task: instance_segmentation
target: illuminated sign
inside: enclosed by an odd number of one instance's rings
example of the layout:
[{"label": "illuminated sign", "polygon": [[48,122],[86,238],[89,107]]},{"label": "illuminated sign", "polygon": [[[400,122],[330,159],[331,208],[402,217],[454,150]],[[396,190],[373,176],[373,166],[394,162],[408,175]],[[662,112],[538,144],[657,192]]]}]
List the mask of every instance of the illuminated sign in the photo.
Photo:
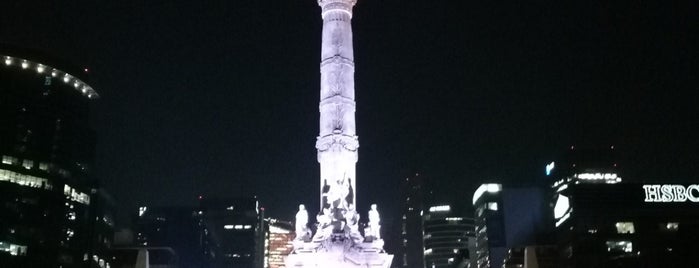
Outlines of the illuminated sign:
[{"label": "illuminated sign", "polygon": [[677,185],[642,185],[645,192],[645,202],[684,202],[688,201],[693,202],[699,202],[699,185],[691,185],[687,186]]},{"label": "illuminated sign", "polygon": [[555,168],[555,162],[551,162],[550,164],[546,165],[546,174],[547,176],[551,175],[552,170]]}]

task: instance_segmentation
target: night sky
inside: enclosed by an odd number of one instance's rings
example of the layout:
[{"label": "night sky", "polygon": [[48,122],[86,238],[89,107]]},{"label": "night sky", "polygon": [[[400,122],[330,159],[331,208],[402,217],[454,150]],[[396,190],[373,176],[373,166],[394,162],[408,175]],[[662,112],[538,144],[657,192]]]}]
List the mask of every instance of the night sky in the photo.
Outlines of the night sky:
[{"label": "night sky", "polygon": [[[384,204],[384,214],[395,214],[398,183],[410,172],[418,171],[437,192],[468,202],[475,186],[485,181],[524,182],[541,178],[545,165],[573,144],[615,145],[620,155],[620,166],[626,181],[697,181],[699,170],[697,63],[696,9],[670,1],[513,1],[358,0],[353,19],[356,72],[357,125],[360,144],[358,168],[358,208],[364,212],[372,201]],[[304,202],[315,213],[318,200],[319,167],[314,146],[318,130],[319,68],[321,23],[320,10],[315,0],[260,0],[45,1],[41,4],[11,0],[0,3],[0,41],[41,50],[90,68],[91,84],[102,96],[93,104],[93,125],[98,135],[95,174],[125,210],[140,204],[163,205],[195,205],[198,196],[235,196],[257,194],[271,216],[292,219],[297,203]]]}]

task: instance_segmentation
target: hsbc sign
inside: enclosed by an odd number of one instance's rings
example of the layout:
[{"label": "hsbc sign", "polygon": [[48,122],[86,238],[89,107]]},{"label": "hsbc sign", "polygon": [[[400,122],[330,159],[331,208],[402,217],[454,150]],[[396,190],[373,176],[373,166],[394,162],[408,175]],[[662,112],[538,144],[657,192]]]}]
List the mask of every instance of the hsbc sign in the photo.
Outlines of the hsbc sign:
[{"label": "hsbc sign", "polygon": [[654,185],[642,185],[645,192],[645,202],[699,202],[699,185],[696,184],[687,186],[679,185],[661,185],[658,184]]}]

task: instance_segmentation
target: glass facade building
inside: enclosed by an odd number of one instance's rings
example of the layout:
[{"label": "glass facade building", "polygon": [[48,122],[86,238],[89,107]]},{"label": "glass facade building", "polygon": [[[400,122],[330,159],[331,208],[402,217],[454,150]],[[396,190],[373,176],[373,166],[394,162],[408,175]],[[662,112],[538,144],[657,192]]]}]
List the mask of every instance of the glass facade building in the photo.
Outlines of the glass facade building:
[{"label": "glass facade building", "polygon": [[108,261],[103,252],[111,243],[111,231],[113,227],[111,198],[99,187],[91,172],[94,160],[95,134],[89,123],[89,104],[98,95],[87,82],[86,71],[37,52],[0,46],[0,248],[0,263],[8,264],[12,267],[84,267],[90,263],[107,267]]}]

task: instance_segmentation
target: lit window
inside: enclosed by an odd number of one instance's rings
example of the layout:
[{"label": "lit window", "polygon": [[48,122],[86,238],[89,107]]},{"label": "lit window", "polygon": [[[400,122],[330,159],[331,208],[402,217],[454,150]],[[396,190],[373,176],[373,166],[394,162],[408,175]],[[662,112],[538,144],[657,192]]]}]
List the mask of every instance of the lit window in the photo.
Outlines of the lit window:
[{"label": "lit window", "polygon": [[22,166],[26,169],[30,169],[34,166],[34,162],[31,160],[26,159],[24,160],[23,161]]},{"label": "lit window", "polygon": [[25,256],[27,253],[27,246],[19,245],[6,242],[0,241],[0,252],[3,252],[8,253],[13,256]]},{"label": "lit window", "polygon": [[635,233],[635,230],[633,222],[617,222],[615,226],[618,234],[631,234]]},{"label": "lit window", "polygon": [[0,181],[6,181],[20,185],[35,188],[41,188],[49,190],[52,189],[52,185],[48,181],[47,179],[42,178],[23,174],[12,171],[0,169]]},{"label": "lit window", "polygon": [[665,229],[669,231],[677,231],[679,227],[679,223],[677,222],[669,222],[665,225]]},{"label": "lit window", "polygon": [[48,163],[42,162],[40,162],[39,165],[39,169],[45,171],[47,171],[49,167]]},{"label": "lit window", "polygon": [[487,205],[487,207],[489,210],[496,211],[498,210],[498,204],[495,202],[489,202]]},{"label": "lit window", "polygon": [[18,159],[15,157],[4,155],[2,159],[2,162],[3,164],[14,165],[18,163]]},{"label": "lit window", "polygon": [[633,251],[632,241],[607,241],[606,243],[608,251],[609,252],[620,252],[629,253]]}]

